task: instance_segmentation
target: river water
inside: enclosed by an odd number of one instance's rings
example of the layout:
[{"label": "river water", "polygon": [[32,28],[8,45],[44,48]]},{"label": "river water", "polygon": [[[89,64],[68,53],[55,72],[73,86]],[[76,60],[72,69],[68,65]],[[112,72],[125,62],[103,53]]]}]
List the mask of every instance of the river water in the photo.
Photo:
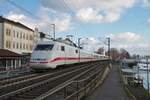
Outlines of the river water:
[{"label": "river water", "polygon": [[[143,79],[143,84],[144,88],[148,90],[148,81],[149,83],[149,87],[150,87],[150,72],[149,70],[149,74],[147,74],[147,71],[140,70],[139,73],[141,74],[139,74]],[[148,78],[149,78],[148,80],[147,78]],[[149,91],[150,93],[150,90]],[[148,75],[148,77],[147,76]]]}]

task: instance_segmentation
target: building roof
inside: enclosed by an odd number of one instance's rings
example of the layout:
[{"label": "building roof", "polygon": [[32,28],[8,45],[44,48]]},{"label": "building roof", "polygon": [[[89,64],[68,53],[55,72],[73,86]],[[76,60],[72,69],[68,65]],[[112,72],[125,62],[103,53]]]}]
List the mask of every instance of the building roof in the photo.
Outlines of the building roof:
[{"label": "building roof", "polygon": [[4,57],[21,57],[23,56],[19,54],[11,51],[9,50],[4,49],[0,49],[0,59],[2,57],[6,58]]},{"label": "building roof", "polygon": [[0,23],[4,23],[5,22],[16,25],[17,26],[27,29],[31,31],[35,31],[34,30],[22,24],[23,23],[13,21],[9,19],[5,18],[1,16],[0,17]]}]

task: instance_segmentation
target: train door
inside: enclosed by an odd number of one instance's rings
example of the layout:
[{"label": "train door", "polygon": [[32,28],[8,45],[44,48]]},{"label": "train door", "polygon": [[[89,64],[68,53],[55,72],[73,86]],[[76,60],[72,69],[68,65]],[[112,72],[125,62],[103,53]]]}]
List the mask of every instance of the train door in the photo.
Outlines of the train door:
[{"label": "train door", "polygon": [[66,45],[66,52],[65,50],[66,62],[64,63],[69,64],[70,62],[70,52],[71,54],[70,50],[70,46]]},{"label": "train door", "polygon": [[61,46],[61,52],[62,62],[60,63],[65,64],[66,64],[66,50],[65,46]]}]

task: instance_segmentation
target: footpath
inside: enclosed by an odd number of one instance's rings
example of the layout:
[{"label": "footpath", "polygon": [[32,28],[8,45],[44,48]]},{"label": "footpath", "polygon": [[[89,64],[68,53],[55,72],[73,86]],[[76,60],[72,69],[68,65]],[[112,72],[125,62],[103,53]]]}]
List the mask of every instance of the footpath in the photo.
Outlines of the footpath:
[{"label": "footpath", "polygon": [[86,100],[129,100],[129,99],[124,90],[121,84],[121,81],[119,73],[118,66],[116,65],[112,65],[112,68],[108,76],[102,85],[98,88],[91,94],[88,96]]}]

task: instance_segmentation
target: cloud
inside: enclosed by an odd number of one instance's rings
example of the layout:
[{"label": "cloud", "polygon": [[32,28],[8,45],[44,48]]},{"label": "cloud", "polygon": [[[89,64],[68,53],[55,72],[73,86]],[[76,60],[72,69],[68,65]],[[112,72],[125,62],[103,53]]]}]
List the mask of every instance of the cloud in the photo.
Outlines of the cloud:
[{"label": "cloud", "polygon": [[133,7],[137,0],[40,0],[42,5],[47,8],[52,9],[59,12],[67,13],[71,13],[73,12],[76,18],[81,21],[87,23],[91,23],[89,22],[96,23],[110,23],[116,21],[120,19],[122,13],[129,8]]},{"label": "cloud", "polygon": [[142,0],[143,2],[143,6],[146,7],[150,7],[150,0]]},{"label": "cloud", "polygon": [[150,53],[149,54],[150,49],[150,45],[148,40],[150,39],[149,36],[137,34],[138,33],[128,32],[122,32],[124,33],[112,34],[107,34],[106,36],[111,38],[111,47],[118,48],[118,49],[123,48],[127,50],[128,51],[130,52],[128,53],[134,54],[147,55],[145,54],[149,55]]},{"label": "cloud", "polygon": [[98,48],[103,47],[103,43],[102,45],[101,41],[99,41],[99,39],[93,37],[89,37],[87,38],[82,38],[81,41],[81,45],[85,51],[93,52],[98,50]]},{"label": "cloud", "polygon": [[[130,32],[122,32],[124,33],[112,34],[105,34],[107,35],[103,38],[102,38],[98,39],[100,38],[89,37],[81,40],[81,44],[83,44],[84,50],[92,52],[97,50],[98,48],[102,47],[106,48],[104,49],[107,50],[107,45],[104,43],[107,43],[107,40],[104,38],[109,37],[111,38],[111,48],[116,48],[120,49],[123,48],[130,52],[132,54],[136,53],[140,53],[142,50],[146,52],[145,53],[148,53],[148,50],[150,50],[150,45],[147,43],[145,43],[146,37],[140,35],[136,33]],[[142,53],[144,54],[144,52]]]},{"label": "cloud", "polygon": [[20,22],[33,29],[36,27],[37,28],[39,28],[39,30],[45,32],[45,33],[49,33],[52,32],[52,28],[53,29],[51,24],[55,24],[56,26],[56,31],[57,33],[62,32],[68,31],[71,27],[71,20],[70,16],[69,16],[65,14],[61,14],[58,16],[49,16],[48,14],[49,12],[50,11],[44,8],[40,8],[39,11],[38,13],[37,11],[37,15],[43,15],[38,17],[40,18],[37,19],[29,16],[27,16],[21,13],[15,12],[12,11],[7,14],[6,17],[7,18],[11,20],[13,20],[19,22]]},{"label": "cloud", "polygon": [[147,21],[150,25],[150,17]]},{"label": "cloud", "polygon": [[88,9],[83,9],[79,10],[76,16],[77,18],[78,19],[83,22],[87,22],[98,23],[107,23],[116,21],[120,18],[120,14],[113,12],[111,12],[105,15],[105,16],[101,14],[100,15],[98,10],[95,10],[91,8],[86,8]]},{"label": "cloud", "polygon": [[112,41],[120,42],[125,43],[130,43],[140,41],[143,39],[141,35],[135,33],[129,32],[124,32],[126,33],[121,33],[114,35],[115,34],[111,34]]},{"label": "cloud", "polygon": [[35,21],[35,20],[31,18],[24,15],[25,14],[19,14],[14,12],[10,12],[6,15],[6,19],[7,18],[14,21],[19,22],[20,22],[33,29],[34,29],[36,25],[34,21]]},{"label": "cloud", "polygon": [[87,37],[89,38],[85,38],[81,39],[81,44],[92,45],[98,44],[98,40],[96,38],[92,37]]},{"label": "cloud", "polygon": [[133,44],[129,44],[125,46],[127,47],[125,49],[127,50],[132,54],[147,55],[150,55],[149,50],[150,52],[150,44],[147,44],[143,42],[139,43]]},{"label": "cloud", "polygon": [[[83,8],[87,8],[91,7],[97,9],[97,8],[100,9],[104,9],[115,10],[113,9],[119,10],[125,8],[129,8],[133,6],[135,4],[136,0],[120,0],[122,1],[118,0],[54,0],[56,1],[52,0],[40,0],[42,5],[45,7],[53,9],[59,11],[64,11],[66,10],[67,13],[69,7],[71,9],[75,11],[79,10]],[[64,8],[68,8],[67,9],[66,9]]]}]

